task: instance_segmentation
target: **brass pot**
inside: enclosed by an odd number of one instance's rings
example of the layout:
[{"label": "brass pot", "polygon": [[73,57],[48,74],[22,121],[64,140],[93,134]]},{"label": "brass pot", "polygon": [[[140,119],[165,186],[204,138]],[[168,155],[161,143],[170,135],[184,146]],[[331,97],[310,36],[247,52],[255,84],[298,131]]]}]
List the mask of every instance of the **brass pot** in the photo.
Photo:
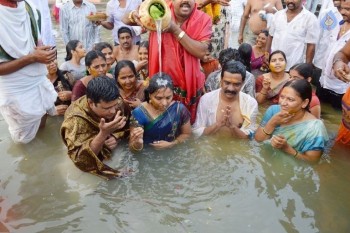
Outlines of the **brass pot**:
[{"label": "brass pot", "polygon": [[165,0],[147,0],[143,2],[142,2],[139,8],[139,12],[140,20],[143,26],[149,30],[154,31],[156,31],[156,23],[155,21],[150,14],[150,7],[155,4],[159,4],[163,7],[164,11],[164,15],[160,18],[162,21],[161,28],[162,30],[166,28],[170,25],[171,19],[171,12],[169,7]]}]

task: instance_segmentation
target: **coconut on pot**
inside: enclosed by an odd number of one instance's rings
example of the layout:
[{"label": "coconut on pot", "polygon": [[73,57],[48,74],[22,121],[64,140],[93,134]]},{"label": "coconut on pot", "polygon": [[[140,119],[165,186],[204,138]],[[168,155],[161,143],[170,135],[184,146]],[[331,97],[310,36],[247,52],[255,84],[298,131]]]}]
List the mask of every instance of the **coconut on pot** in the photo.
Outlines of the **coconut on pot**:
[{"label": "coconut on pot", "polygon": [[169,25],[171,21],[171,12],[169,7],[165,1],[163,0],[147,0],[143,2],[142,2],[139,8],[139,12],[140,20],[143,26],[149,30],[154,31],[156,31],[156,24],[155,20],[162,20],[161,27],[163,29],[167,28]]}]

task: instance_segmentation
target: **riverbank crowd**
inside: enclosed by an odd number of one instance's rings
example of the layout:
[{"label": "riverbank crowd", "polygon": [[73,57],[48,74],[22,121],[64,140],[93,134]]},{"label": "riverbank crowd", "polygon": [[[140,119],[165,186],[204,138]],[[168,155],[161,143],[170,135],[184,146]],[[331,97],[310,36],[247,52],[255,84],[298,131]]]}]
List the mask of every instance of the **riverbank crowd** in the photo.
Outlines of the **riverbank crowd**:
[{"label": "riverbank crowd", "polygon": [[[325,0],[317,7],[317,1],[287,0],[270,0],[265,3],[255,0],[243,1],[239,3],[227,0],[144,0],[108,0],[105,12],[97,12],[94,4],[86,0],[57,1],[50,11],[47,0],[0,0],[0,112],[7,123],[13,141],[17,143],[29,143],[45,124],[46,118],[64,116],[60,132],[70,158],[79,169],[109,179],[121,176],[120,172],[106,165],[103,161],[111,158],[113,150],[119,146],[121,140],[127,140],[129,149],[134,153],[142,153],[145,146],[160,150],[168,149],[185,143],[191,138],[196,141],[199,137],[212,136],[228,137],[234,140],[253,140],[267,144],[289,156],[312,163],[318,162],[330,140],[322,118],[322,103],[329,103],[343,115],[335,145],[350,146],[350,41],[350,0],[340,1]],[[57,52],[51,24],[51,14],[60,26],[60,31],[66,47],[65,62],[59,66],[57,62]],[[101,40],[100,31],[102,27],[112,31],[113,44]],[[256,122],[260,107],[264,110],[261,122]],[[156,31],[155,18],[161,20]]]}]

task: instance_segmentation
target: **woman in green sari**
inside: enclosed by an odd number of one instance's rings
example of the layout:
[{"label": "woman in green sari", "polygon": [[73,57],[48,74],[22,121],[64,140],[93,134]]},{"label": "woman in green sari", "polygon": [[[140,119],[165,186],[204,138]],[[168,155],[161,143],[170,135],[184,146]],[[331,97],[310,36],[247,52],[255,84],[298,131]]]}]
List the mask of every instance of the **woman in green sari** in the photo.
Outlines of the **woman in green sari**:
[{"label": "woman in green sari", "polygon": [[271,146],[282,151],[295,158],[313,162],[318,161],[324,150],[328,140],[328,135],[325,127],[322,121],[310,113],[309,110],[310,101],[312,97],[312,90],[311,85],[304,79],[302,80],[295,80],[288,82],[282,90],[279,99],[279,104],[270,106],[267,110],[255,135],[255,139],[260,142],[269,140]]}]

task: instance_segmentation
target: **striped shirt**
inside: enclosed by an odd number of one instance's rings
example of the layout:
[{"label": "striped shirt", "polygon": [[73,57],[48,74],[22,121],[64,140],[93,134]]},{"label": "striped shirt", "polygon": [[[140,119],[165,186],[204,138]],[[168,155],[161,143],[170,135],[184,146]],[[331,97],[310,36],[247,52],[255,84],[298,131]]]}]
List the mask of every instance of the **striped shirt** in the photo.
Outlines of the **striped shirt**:
[{"label": "striped shirt", "polygon": [[83,0],[81,7],[76,7],[72,0],[63,5],[60,11],[60,28],[62,35],[64,43],[67,44],[71,40],[78,40],[82,42],[84,46],[88,51],[92,49],[94,44],[100,42],[100,36],[99,27],[95,25],[85,17],[89,15],[96,12],[96,7],[91,3],[85,0]]}]

